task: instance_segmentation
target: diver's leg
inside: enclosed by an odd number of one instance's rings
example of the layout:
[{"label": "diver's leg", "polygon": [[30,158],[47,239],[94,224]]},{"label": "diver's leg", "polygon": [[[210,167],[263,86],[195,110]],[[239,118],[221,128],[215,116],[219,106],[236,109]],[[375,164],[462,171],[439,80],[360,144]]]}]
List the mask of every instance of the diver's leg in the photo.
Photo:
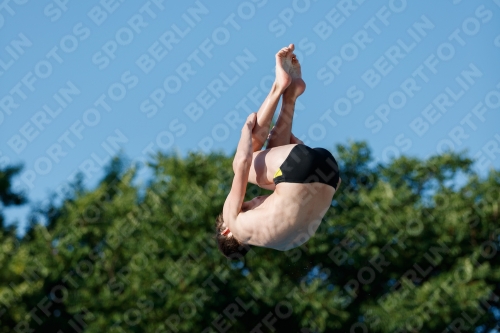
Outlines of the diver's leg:
[{"label": "diver's leg", "polygon": [[292,124],[294,113],[296,99],[305,91],[306,84],[301,77],[301,69],[300,64],[294,55],[292,53],[291,62],[291,66],[289,70],[290,74],[292,77],[292,82],[288,87],[283,94],[282,106],[277,121],[270,134],[267,148],[271,148],[292,143],[297,143],[302,142],[292,135]]},{"label": "diver's leg", "polygon": [[271,90],[259,109],[257,113],[257,122],[252,132],[252,141],[253,151],[257,151],[261,149],[265,142],[269,134],[271,122],[277,107],[280,98],[283,93],[289,86],[292,82],[292,76],[285,70],[284,65],[285,59],[291,59],[294,48],[293,44],[288,45],[290,46],[281,49],[276,55],[276,78]]}]

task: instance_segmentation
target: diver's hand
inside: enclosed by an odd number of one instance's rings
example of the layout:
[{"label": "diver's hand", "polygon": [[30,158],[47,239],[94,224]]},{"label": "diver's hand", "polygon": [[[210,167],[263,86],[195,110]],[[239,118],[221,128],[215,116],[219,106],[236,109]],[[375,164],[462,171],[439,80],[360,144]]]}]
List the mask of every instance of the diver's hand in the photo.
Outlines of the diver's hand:
[{"label": "diver's hand", "polygon": [[245,124],[242,129],[242,133],[245,130],[249,130],[250,132],[251,133],[256,124],[257,120],[257,113],[251,113],[247,118]]},{"label": "diver's hand", "polygon": [[257,117],[256,118],[256,113],[251,113],[247,118],[242,128],[240,140],[238,144],[237,150],[233,162],[233,170],[238,167],[243,166],[245,169],[250,167],[252,160],[253,156],[252,137],[252,131],[255,126]]}]

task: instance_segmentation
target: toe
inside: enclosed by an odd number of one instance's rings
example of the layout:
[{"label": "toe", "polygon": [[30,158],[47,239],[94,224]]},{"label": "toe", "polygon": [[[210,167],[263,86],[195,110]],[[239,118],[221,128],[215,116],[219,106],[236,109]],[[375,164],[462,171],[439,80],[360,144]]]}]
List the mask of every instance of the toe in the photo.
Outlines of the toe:
[{"label": "toe", "polygon": [[288,47],[284,47],[278,51],[278,54],[286,54],[289,50],[289,48]]}]

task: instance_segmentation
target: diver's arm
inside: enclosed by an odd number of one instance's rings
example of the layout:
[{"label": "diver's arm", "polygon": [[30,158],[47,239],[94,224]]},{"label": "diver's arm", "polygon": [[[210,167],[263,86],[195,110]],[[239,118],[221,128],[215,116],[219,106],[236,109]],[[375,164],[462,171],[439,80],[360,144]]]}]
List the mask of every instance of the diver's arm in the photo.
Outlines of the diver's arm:
[{"label": "diver's arm", "polygon": [[256,113],[252,113],[247,119],[247,120],[241,131],[241,136],[233,162],[233,170],[235,174],[233,178],[232,186],[223,208],[223,216],[229,228],[232,221],[235,221],[237,216],[241,210],[242,204],[243,203],[249,176],[250,168],[252,164],[253,153],[252,144],[252,130],[255,124]]}]

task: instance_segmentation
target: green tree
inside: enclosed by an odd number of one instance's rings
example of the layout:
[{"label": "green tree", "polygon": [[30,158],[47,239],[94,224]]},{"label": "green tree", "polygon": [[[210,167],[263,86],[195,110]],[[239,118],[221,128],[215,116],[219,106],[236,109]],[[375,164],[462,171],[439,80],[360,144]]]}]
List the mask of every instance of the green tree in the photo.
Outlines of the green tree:
[{"label": "green tree", "polygon": [[5,224],[4,209],[10,206],[20,206],[26,202],[26,198],[22,192],[14,190],[12,185],[13,179],[21,170],[21,166],[11,166],[0,169],[0,244],[1,248],[0,253],[0,266],[2,269],[0,276],[0,332],[9,332],[8,328],[13,326],[16,322],[14,318],[8,314],[15,313],[22,307],[19,303],[26,286],[21,284],[22,278],[20,275],[25,262],[16,262],[12,260],[13,256],[19,249],[19,241],[16,236],[16,226],[12,224],[8,226]]},{"label": "green tree", "polygon": [[[437,156],[424,160],[402,157],[383,165],[374,163],[370,150],[364,142],[336,147],[336,155],[341,167],[342,185],[315,236],[299,248],[286,252],[254,247],[240,262],[229,262],[218,252],[214,237],[215,218],[221,210],[232,181],[232,159],[219,153],[204,155],[191,153],[185,159],[173,154],[158,154],[150,166],[153,177],[145,184],[136,179],[136,167],[124,167],[119,158],[111,164],[99,186],[92,190],[80,188],[60,206],[51,205],[42,210],[48,223],[34,225],[22,241],[7,271],[2,271],[0,289],[10,282],[23,293],[6,314],[7,321],[0,326],[4,331],[63,332],[427,332],[487,330],[497,325],[500,289],[499,248],[500,225],[498,218],[500,172],[491,170],[486,178],[479,177],[471,168],[472,161],[457,154]],[[250,184],[247,193],[248,198],[268,192]],[[29,282],[19,276],[31,268]],[[465,181],[465,186],[456,186],[457,179]]]}]

